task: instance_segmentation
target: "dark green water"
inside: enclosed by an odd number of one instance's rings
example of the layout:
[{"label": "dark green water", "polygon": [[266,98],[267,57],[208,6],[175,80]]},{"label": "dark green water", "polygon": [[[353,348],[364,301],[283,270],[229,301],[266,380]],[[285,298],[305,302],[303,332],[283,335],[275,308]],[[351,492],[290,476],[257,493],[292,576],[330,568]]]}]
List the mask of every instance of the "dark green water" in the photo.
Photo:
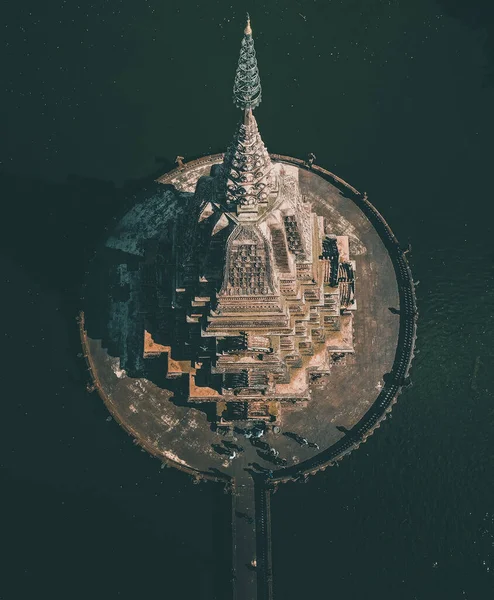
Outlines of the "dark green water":
[{"label": "dark green water", "polygon": [[219,562],[213,506],[217,498],[211,486],[197,486],[141,453],[107,415],[97,397],[85,394],[74,316],[86,261],[121,200],[116,185],[153,174],[159,156],[166,170],[177,154],[190,157],[225,149],[240,115],[229,101],[246,8],[251,14],[265,100],[255,114],[269,151],[303,157],[314,151],[318,162],[369,195],[403,243],[411,241],[420,312],[418,350],[412,374],[414,386],[402,396],[390,420],[357,453],[305,485],[282,487],[272,500],[276,598],[415,600],[491,599],[494,588],[494,272],[492,175],[494,119],[494,10],[488,1],[364,0],[231,4],[222,2],[122,1],[9,1],[2,20],[1,165],[3,223],[1,239],[2,333],[5,350],[2,364],[1,511],[4,558],[0,586],[1,600],[50,599],[220,598],[213,576]]}]

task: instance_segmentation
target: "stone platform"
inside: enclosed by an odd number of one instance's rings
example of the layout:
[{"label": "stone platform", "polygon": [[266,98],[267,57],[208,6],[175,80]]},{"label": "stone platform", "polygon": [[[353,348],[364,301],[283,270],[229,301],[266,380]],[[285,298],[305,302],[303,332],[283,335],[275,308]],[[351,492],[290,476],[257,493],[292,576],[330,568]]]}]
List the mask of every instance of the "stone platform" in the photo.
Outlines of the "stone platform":
[{"label": "stone platform", "polygon": [[[312,396],[304,407],[284,408],[277,434],[269,428],[262,439],[286,460],[286,469],[273,465],[262,450],[239,434],[226,438],[212,430],[211,416],[203,406],[186,404],[176,398],[176,390],[163,378],[142,376],[143,320],[142,289],[146,282],[139,281],[139,263],[144,260],[145,249],[179,213],[186,197],[192,193],[199,177],[208,173],[212,165],[221,162],[223,155],[215,155],[189,163],[160,178],[156,186],[119,220],[102,250],[93,261],[85,293],[84,317],[80,329],[95,387],[117,421],[148,451],[172,465],[200,477],[228,480],[241,468],[250,468],[254,462],[258,471],[274,470],[274,480],[294,477],[325,465],[316,455],[335,457],[327,450],[336,447],[365,421],[386,385],[384,376],[394,371],[403,321],[396,270],[389,252],[389,239],[374,227],[373,215],[380,216],[358,191],[322,169],[309,167],[297,159],[272,155],[272,159],[297,169],[301,193],[313,204],[313,210],[330,221],[335,235],[348,236],[351,256],[356,261],[358,309],[354,314],[353,342],[356,353],[346,355],[334,364],[329,375],[324,375],[312,383]],[[245,450],[231,462],[217,451],[227,438]],[[293,433],[317,444],[318,448],[301,445],[285,433]],[[405,365],[406,372],[413,353],[414,330],[412,326],[412,347]],[[160,359],[156,359],[156,371],[159,375]],[[366,428],[364,438],[373,428]],[[396,382],[397,392],[402,383]]]}]

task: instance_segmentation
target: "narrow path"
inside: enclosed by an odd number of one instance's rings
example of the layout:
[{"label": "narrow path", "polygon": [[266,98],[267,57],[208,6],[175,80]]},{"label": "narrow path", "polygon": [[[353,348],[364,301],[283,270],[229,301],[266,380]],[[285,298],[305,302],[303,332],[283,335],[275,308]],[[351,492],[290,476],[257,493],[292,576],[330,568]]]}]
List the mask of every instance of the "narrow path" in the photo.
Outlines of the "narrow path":
[{"label": "narrow path", "polygon": [[235,591],[234,600],[257,600],[257,568],[251,565],[251,561],[257,561],[256,536],[255,491],[255,484],[250,474],[243,468],[242,461],[238,461],[238,466],[235,470],[234,499],[233,505],[234,509],[233,519],[234,553],[235,583],[234,587]]},{"label": "narrow path", "polygon": [[234,561],[235,575],[234,596],[235,600],[271,600],[271,554],[269,501],[271,492],[265,488],[262,479],[254,479],[248,471],[242,466],[242,461],[238,461],[235,471],[234,495],[233,534]]},{"label": "narrow path", "polygon": [[272,588],[272,557],[271,534],[271,514],[270,510],[271,490],[260,482],[255,488],[256,510],[257,550],[258,578],[258,600],[272,600],[273,595]]}]

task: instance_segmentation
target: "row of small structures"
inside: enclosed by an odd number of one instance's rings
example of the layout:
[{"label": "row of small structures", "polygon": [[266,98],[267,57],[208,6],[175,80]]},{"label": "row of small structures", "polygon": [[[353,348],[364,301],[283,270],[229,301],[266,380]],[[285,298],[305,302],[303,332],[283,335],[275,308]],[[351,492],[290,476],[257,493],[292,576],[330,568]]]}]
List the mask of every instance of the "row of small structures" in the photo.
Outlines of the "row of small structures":
[{"label": "row of small structures", "polygon": [[[402,248],[384,218],[368,200],[366,194],[362,194],[343,180],[330,172],[316,165],[308,165],[305,161],[282,155],[270,154],[273,160],[295,165],[301,168],[314,171],[337,187],[342,188],[367,216],[380,236],[388,251],[394,266],[399,288],[400,304],[400,327],[398,345],[392,370],[385,379],[385,384],[375,402],[359,423],[340,440],[325,451],[301,464],[275,471],[272,477],[264,483],[271,487],[290,481],[305,481],[308,476],[335,464],[348,454],[359,447],[386,418],[403,387],[409,384],[409,372],[414,355],[418,312],[413,279],[406,256],[407,251]],[[197,482],[204,479],[230,484],[232,479],[227,475],[219,472],[203,472],[177,462],[157,452],[152,445],[141,439],[122,422],[118,414],[114,410],[102,387],[90,355],[83,310],[78,317],[80,336],[84,355],[92,383],[88,387],[89,391],[97,390],[116,421],[134,437],[134,442],[142,445],[149,453],[158,457],[167,465],[181,470],[194,477]],[[183,171],[209,164],[214,164],[222,160],[224,154],[216,154],[196,159],[171,171],[159,181],[166,183],[174,179]]]}]

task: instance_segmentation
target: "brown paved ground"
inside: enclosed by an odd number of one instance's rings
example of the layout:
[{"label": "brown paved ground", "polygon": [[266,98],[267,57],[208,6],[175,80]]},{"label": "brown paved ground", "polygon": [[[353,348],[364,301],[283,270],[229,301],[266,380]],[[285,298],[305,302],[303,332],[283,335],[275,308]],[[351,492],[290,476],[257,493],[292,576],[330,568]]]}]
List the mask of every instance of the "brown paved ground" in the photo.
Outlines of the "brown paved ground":
[{"label": "brown paved ground", "polygon": [[[307,409],[283,412],[281,427],[283,432],[295,432],[319,444],[321,452],[346,434],[336,427],[350,428],[356,424],[376,399],[385,374],[391,370],[398,339],[399,316],[390,312],[389,307],[399,308],[398,290],[392,263],[378,234],[358,207],[335,187],[314,173],[300,170],[301,192],[314,203],[315,211],[332,219],[331,233],[349,236],[351,257],[357,265],[356,296],[358,308],[355,314],[354,327],[355,354],[346,358],[343,364],[334,365],[331,375],[318,381]],[[211,445],[221,443],[224,438],[212,431],[204,413],[188,407],[178,406],[170,401],[170,392],[145,379],[137,379],[120,372],[120,361],[114,347],[110,348],[111,357],[106,348],[108,341],[99,339],[100,328],[92,326],[91,318],[96,319],[94,308],[87,315],[86,328],[88,332],[90,353],[110,408],[124,426],[155,454],[204,472],[217,469],[231,476],[254,461],[268,468],[272,466],[261,458],[247,440],[240,438],[236,442],[246,449],[231,465],[213,450]],[[269,432],[264,439],[278,450],[291,466],[317,455],[318,450],[300,446],[294,441],[282,435]],[[118,303],[118,311],[139,328],[139,310],[132,292]],[[155,200],[141,206],[142,211],[156,211],[157,221],[163,220],[165,207]],[[181,183],[187,180],[187,192],[192,178],[204,173],[203,167],[193,173],[181,175]],[[108,285],[108,277],[104,270],[97,274],[98,286]],[[167,213],[173,219],[173,199],[164,195]],[[126,267],[125,275],[132,291],[132,271]],[[114,236],[126,237],[125,226],[120,226]],[[128,260],[122,252],[122,265]]]}]

